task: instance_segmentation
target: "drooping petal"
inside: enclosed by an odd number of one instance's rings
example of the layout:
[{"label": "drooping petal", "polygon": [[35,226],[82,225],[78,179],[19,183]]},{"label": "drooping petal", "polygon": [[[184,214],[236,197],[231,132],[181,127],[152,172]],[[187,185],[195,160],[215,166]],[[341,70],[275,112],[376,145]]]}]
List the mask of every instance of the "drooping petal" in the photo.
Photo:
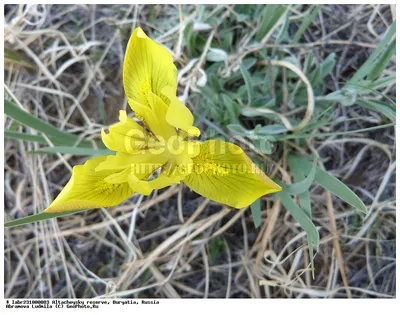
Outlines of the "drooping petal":
[{"label": "drooping petal", "polygon": [[134,173],[129,174],[129,183],[130,187],[139,193],[144,195],[148,195],[155,189],[159,189],[167,187],[173,184],[177,184],[181,181],[183,177],[177,176],[168,176],[166,173],[162,172],[157,178],[150,180],[141,180],[136,177]]},{"label": "drooping petal", "polygon": [[110,155],[96,167],[95,172],[110,171],[113,173],[106,177],[104,181],[111,183],[116,183],[127,182],[129,174],[133,173],[137,177],[140,179],[146,178],[157,169],[163,166],[168,161],[168,156],[164,149],[156,153],[154,149],[140,151],[135,154],[128,154],[119,152],[114,156]]},{"label": "drooping petal", "polygon": [[146,148],[151,144],[151,137],[147,131],[142,128],[135,120],[127,116],[126,111],[120,110],[119,118],[120,122],[113,125],[109,127],[107,131],[103,129],[101,131],[102,140],[106,147],[111,150],[119,152],[133,153]]},{"label": "drooping petal", "polygon": [[226,142],[218,140],[208,140],[201,147],[200,154],[193,159],[193,172],[187,176],[184,181],[192,190],[210,199],[236,208],[240,208],[248,206],[263,195],[280,191],[281,187],[274,182],[261,171],[247,156],[239,146]]},{"label": "drooping petal", "polygon": [[176,95],[176,91],[172,87],[166,86],[161,91],[170,101],[168,109],[166,115],[166,119],[169,124],[186,132],[189,137],[197,137],[200,135],[200,131],[197,127],[193,126],[194,119],[192,114],[190,110],[186,107],[184,103],[180,101]]},{"label": "drooping petal", "polygon": [[95,208],[109,207],[117,205],[131,196],[134,192],[126,181],[126,183],[111,184],[105,181],[106,177],[111,175],[114,171],[106,170],[96,172],[95,170],[98,165],[106,160],[107,156],[100,156],[86,161],[85,164],[76,166],[73,169],[72,176],[67,184],[56,198],[44,212],[61,212],[75,210]]},{"label": "drooping petal", "polygon": [[[123,70],[123,82],[125,91],[127,98],[137,102],[142,105],[149,106],[148,97],[148,92],[151,91],[159,97],[164,98],[161,93],[162,87],[169,86],[176,91],[177,81],[177,70],[173,62],[172,56],[165,48],[148,37],[139,26],[133,32],[128,43],[125,56]],[[130,105],[135,112],[136,110],[135,103],[130,102]]]}]

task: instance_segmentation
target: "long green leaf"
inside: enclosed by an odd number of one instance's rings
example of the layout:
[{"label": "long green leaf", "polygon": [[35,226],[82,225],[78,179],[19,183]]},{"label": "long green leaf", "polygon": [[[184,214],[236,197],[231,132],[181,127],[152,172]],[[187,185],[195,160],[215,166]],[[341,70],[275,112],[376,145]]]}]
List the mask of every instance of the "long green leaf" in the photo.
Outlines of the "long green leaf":
[{"label": "long green leaf", "polygon": [[260,41],[265,37],[263,36],[267,35],[272,28],[278,21],[285,12],[287,11],[288,7],[287,5],[279,4],[281,5],[273,4],[267,4],[262,14],[262,19],[259,27],[258,28],[256,35],[256,41]]},{"label": "long green leaf", "polygon": [[[60,145],[70,145],[72,146],[79,142],[79,138],[78,137],[69,133],[58,130],[57,128],[43,121],[27,112],[23,110],[15,104],[9,101],[4,100],[4,108],[5,114],[25,125],[43,133],[50,138],[55,144]],[[88,141],[84,140],[78,145],[84,147],[92,147],[92,144]]]},{"label": "long green leaf", "polygon": [[385,50],[386,46],[391,40],[396,31],[396,20],[395,20],[390,27],[386,33],[384,38],[374,52],[361,67],[353,76],[348,82],[348,84],[352,83],[356,83],[363,79],[366,76],[371,72],[373,68],[373,64],[377,61],[378,56]]},{"label": "long green leaf", "polygon": [[280,199],[283,205],[287,210],[299,224],[303,228],[307,235],[307,239],[309,247],[309,252],[313,277],[314,277],[314,271],[313,250],[314,246],[318,251],[319,243],[319,234],[317,229],[311,220],[305,212],[301,209],[298,206],[286,191],[282,189],[282,191],[276,194]]},{"label": "long green leaf", "polygon": [[[366,214],[369,212],[366,207],[360,198],[348,187],[338,179],[327,172],[318,167],[317,166],[314,181],[321,186],[333,194],[352,206]],[[302,157],[298,156],[294,158],[298,164],[303,168],[303,172],[309,173],[312,167],[312,163],[308,161],[308,157]]]},{"label": "long green leaf", "polygon": [[311,220],[298,206],[286,191],[283,190],[275,194],[280,198],[280,199],[285,208],[288,210],[293,217],[305,231],[312,241],[312,245],[318,247],[319,245],[319,234],[317,229]]},{"label": "long green leaf", "polygon": [[251,105],[253,98],[253,87],[251,78],[249,73],[245,67],[241,64],[239,66],[245,82],[248,97],[247,104],[250,105]]},{"label": "long green leaf", "polygon": [[262,220],[261,211],[261,203],[260,199],[258,199],[250,206],[254,224],[257,229],[260,225]]},{"label": "long green leaf", "polygon": [[396,112],[394,107],[389,106],[384,103],[378,101],[372,100],[361,100],[361,99],[357,101],[357,103],[366,108],[380,113],[388,118],[394,123],[396,122]]},{"label": "long green leaf", "polygon": [[8,138],[20,140],[33,142],[37,142],[43,144],[48,144],[44,138],[42,136],[36,135],[27,134],[13,131],[5,131],[4,134],[5,138]]},{"label": "long green leaf", "polygon": [[31,69],[36,69],[36,65],[30,61],[27,57],[21,54],[14,51],[7,47],[4,47],[4,59],[5,63],[10,63],[25,67]]},{"label": "long green leaf", "polygon": [[300,26],[296,32],[292,41],[292,43],[297,43],[300,39],[301,37],[308,27],[312,22],[313,21],[320,10],[321,9],[321,5],[319,3],[313,10],[313,11],[304,18]]},{"label": "long green leaf", "polygon": [[42,213],[34,215],[27,216],[23,218],[17,219],[10,221],[4,223],[4,227],[6,228],[18,226],[27,224],[37,222],[54,218],[61,217],[73,214],[80,212],[86,211],[88,210],[77,210],[75,211],[62,212],[48,213]]},{"label": "long green leaf", "polygon": [[370,80],[374,80],[379,77],[390,61],[395,53],[396,47],[396,40],[394,39],[388,46],[386,50],[383,52],[381,57],[375,62],[373,67],[370,73],[368,74],[367,79]]},{"label": "long green leaf", "polygon": [[[292,156],[293,155],[289,155],[287,161],[294,179],[296,182],[300,182],[304,180],[306,178],[301,167]],[[305,191],[297,195],[299,200],[300,207],[306,214],[311,220],[312,218],[311,201],[310,194],[308,190]],[[314,172],[313,179],[314,181],[315,174]]]}]

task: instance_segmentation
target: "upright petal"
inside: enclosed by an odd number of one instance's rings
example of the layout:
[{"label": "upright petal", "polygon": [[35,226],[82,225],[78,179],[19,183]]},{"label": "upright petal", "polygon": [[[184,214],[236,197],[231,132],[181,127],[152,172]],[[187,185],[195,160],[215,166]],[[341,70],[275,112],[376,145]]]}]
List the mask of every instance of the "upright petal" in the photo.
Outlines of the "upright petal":
[{"label": "upright petal", "polygon": [[218,140],[208,140],[201,147],[200,154],[193,159],[193,171],[185,178],[184,182],[194,191],[210,199],[236,208],[240,208],[248,206],[261,196],[281,190],[281,187],[274,182],[261,171],[247,156],[239,146],[226,142]]},{"label": "upright petal", "polygon": [[134,192],[130,187],[128,183],[124,183],[112,184],[105,181],[106,177],[111,175],[114,171],[106,170],[96,172],[95,170],[98,165],[106,160],[107,156],[100,156],[86,161],[84,165],[78,165],[73,168],[72,176],[67,184],[56,198],[44,212],[61,212],[75,210],[95,208],[109,207],[117,205],[131,196]]},{"label": "upright petal", "polygon": [[162,89],[162,93],[170,100],[169,106],[166,115],[166,119],[169,124],[186,132],[189,137],[197,137],[200,135],[200,131],[197,127],[193,126],[194,119],[192,114],[190,110],[185,106],[185,104],[180,101],[176,95],[176,90],[168,86]]},{"label": "upright petal", "polygon": [[[127,98],[149,107],[148,96],[148,92],[151,91],[161,98],[164,98],[161,93],[162,88],[166,86],[171,86],[176,92],[177,80],[177,70],[173,62],[172,56],[165,48],[148,37],[139,26],[134,31],[129,40],[125,56],[123,70],[123,82],[125,91]],[[130,102],[130,105],[134,111],[136,111],[135,104]]]}]

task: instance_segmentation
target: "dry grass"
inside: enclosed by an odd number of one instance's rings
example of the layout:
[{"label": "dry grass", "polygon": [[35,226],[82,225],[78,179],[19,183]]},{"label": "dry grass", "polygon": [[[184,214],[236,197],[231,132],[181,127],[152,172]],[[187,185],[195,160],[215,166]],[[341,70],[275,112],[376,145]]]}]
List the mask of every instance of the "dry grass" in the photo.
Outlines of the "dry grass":
[{"label": "dry grass", "polygon": [[[197,298],[236,297],[390,297],[396,296],[395,227],[395,132],[390,128],[357,135],[335,136],[307,140],[307,146],[298,150],[313,152],[326,160],[325,167],[351,187],[364,201],[371,214],[365,218],[316,185],[311,191],[313,219],[321,234],[321,245],[315,259],[315,280],[311,277],[305,234],[285,209],[270,196],[265,196],[262,210],[263,224],[258,230],[254,227],[249,209],[234,210],[205,199],[183,186],[173,186],[146,197],[137,194],[119,206],[5,230],[5,297],[193,297]],[[236,14],[233,6],[205,6],[205,14],[199,6],[151,5],[35,5],[25,12],[23,6],[10,5],[5,8],[5,44],[27,57],[35,66],[34,71],[14,64],[6,66],[5,85],[28,111],[53,125],[91,139],[99,139],[101,126],[116,122],[118,110],[127,108],[121,80],[122,65],[125,47],[132,29],[139,24],[153,38],[170,48],[179,69],[184,69],[192,59],[183,43],[183,25],[202,14],[228,20]],[[270,45],[270,37],[262,39],[264,46],[288,52],[303,63],[304,57],[311,51],[318,57],[336,51],[338,64],[327,79],[332,90],[337,89],[366,59],[392,21],[392,7],[385,5],[327,5],[304,35],[303,43],[290,45]],[[5,218],[14,218],[41,212],[59,192],[70,176],[72,166],[84,162],[86,158],[63,155],[34,155],[27,152],[40,148],[38,144],[12,140],[5,140]],[[199,63],[180,76],[180,91],[196,114],[202,105],[195,94],[196,82],[207,65],[205,56],[212,42],[219,43],[221,36],[216,29],[208,32]],[[381,122],[381,115],[356,107],[344,107],[339,105],[335,107],[335,123],[324,131],[344,131],[364,128]],[[258,26],[257,21],[246,21],[239,26],[243,29],[244,38],[237,38],[230,60],[218,70],[222,77],[236,72],[237,61],[262,49],[247,46],[246,39]],[[272,156],[278,166],[272,171],[282,177],[286,168],[285,158]],[[33,132],[6,119],[5,129]],[[292,15],[294,20],[304,19],[305,9],[295,8]],[[211,117],[202,118],[203,131],[214,124]],[[383,93],[395,100],[395,86],[390,86]],[[395,74],[395,62],[383,72]],[[295,142],[288,141],[285,145],[296,146]]]}]

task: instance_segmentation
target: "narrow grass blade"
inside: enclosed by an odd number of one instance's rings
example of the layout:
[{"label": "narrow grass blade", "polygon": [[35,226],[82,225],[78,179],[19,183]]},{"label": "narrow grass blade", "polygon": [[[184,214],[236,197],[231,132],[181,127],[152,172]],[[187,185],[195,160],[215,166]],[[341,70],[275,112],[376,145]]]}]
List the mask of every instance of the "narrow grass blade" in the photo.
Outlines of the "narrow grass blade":
[{"label": "narrow grass blade", "polygon": [[34,215],[27,216],[23,218],[17,219],[10,221],[4,223],[4,227],[6,228],[24,225],[27,224],[37,222],[54,218],[61,217],[73,214],[80,212],[86,211],[88,210],[77,210],[75,211],[62,212],[52,213],[42,213]]},{"label": "narrow grass blade", "polygon": [[[311,220],[312,218],[311,201],[310,194],[308,190],[305,191],[297,195],[299,201],[300,207],[306,214]],[[300,182],[304,180],[305,180],[306,176],[303,173],[303,171],[299,165],[297,164],[295,159],[290,155],[289,155],[287,161],[294,179],[296,182]],[[315,172],[314,171],[313,179],[313,181],[315,176]]]},{"label": "narrow grass blade", "polygon": [[374,52],[361,67],[353,76],[348,82],[348,84],[355,83],[359,82],[361,80],[366,76],[372,71],[373,65],[376,61],[379,55],[383,52],[386,47],[386,46],[391,40],[396,31],[396,20],[395,20],[390,27],[386,33],[384,38],[380,43],[378,47],[376,48]]},{"label": "narrow grass blade", "polygon": [[277,10],[278,5],[274,4],[269,4],[271,5],[265,5],[264,10],[262,14],[262,18],[256,34],[256,40],[259,41],[263,38],[265,34],[267,34],[273,23],[272,22],[275,14],[276,8]]},{"label": "narrow grass blade", "polygon": [[4,47],[4,61],[5,63],[9,63],[25,67],[33,70],[36,69],[36,65],[33,63],[26,57],[12,50],[7,47]]},{"label": "narrow grass blade", "polygon": [[380,113],[388,118],[394,123],[396,122],[396,112],[394,107],[389,106],[384,103],[378,101],[372,100],[359,100],[356,102],[365,108],[378,112],[379,113]]},{"label": "narrow grass blade", "polygon": [[257,229],[261,224],[262,219],[261,214],[261,203],[260,199],[258,199],[250,206],[254,224]]},{"label": "narrow grass blade", "polygon": [[245,67],[241,64],[240,65],[240,70],[243,76],[243,78],[245,82],[248,98],[247,103],[249,105],[251,105],[253,98],[253,87],[251,78],[249,73]]},{"label": "narrow grass blade", "polygon": [[239,110],[238,109],[238,105],[231,97],[226,94],[221,94],[222,100],[225,106],[228,111],[229,117],[230,117],[230,121],[235,124],[236,123],[238,122],[238,114]]},{"label": "narrow grass blade", "polygon": [[[45,122],[25,111],[20,108],[15,104],[9,101],[4,100],[4,110],[5,114],[25,125],[43,133],[47,135],[55,144],[62,145],[72,145],[76,144],[80,139],[76,136],[59,130],[55,127]],[[92,144],[88,141],[83,140],[80,144],[80,146],[87,147],[92,147]]]},{"label": "narrow grass blade", "polygon": [[394,39],[388,46],[386,50],[383,52],[381,57],[375,62],[373,67],[370,73],[368,74],[367,79],[370,80],[374,80],[379,77],[390,61],[395,53],[396,47],[396,40]]},{"label": "narrow grass blade", "polygon": [[292,43],[297,43],[306,30],[313,21],[320,10],[322,5],[318,4],[309,15],[307,15],[305,19],[304,18],[300,26],[294,36]]},{"label": "narrow grass blade", "polygon": [[313,246],[318,247],[319,245],[319,234],[317,229],[311,220],[298,206],[286,191],[283,190],[275,194],[280,198],[280,199],[285,208],[288,210],[293,217],[306,232],[311,241]]},{"label": "narrow grass blade", "polygon": [[[350,205],[361,211],[367,215],[368,211],[366,207],[362,201],[354,192],[338,179],[327,172],[317,167],[314,181],[321,186]],[[304,172],[310,172],[313,164],[309,162],[307,157],[299,157],[294,157],[296,162],[301,166]]]},{"label": "narrow grass blade", "polygon": [[319,234],[317,229],[311,220],[303,210],[298,207],[298,206],[286,191],[282,189],[282,191],[276,194],[280,199],[283,205],[287,210],[299,224],[303,228],[307,235],[307,240],[309,248],[310,258],[313,277],[314,277],[313,247],[315,247],[318,251],[319,243]]},{"label": "narrow grass blade", "polygon": [[5,131],[4,133],[4,137],[7,138],[15,139],[20,140],[33,142],[37,142],[43,144],[48,144],[44,138],[42,136],[36,135],[27,134],[13,131]]},{"label": "narrow grass blade", "polygon": [[258,129],[257,134],[260,135],[271,135],[280,134],[286,132],[287,132],[287,128],[283,125],[277,124],[270,124],[272,125],[267,125],[262,127]]},{"label": "narrow grass blade", "polygon": [[114,155],[116,153],[107,149],[101,149],[85,148],[75,147],[59,146],[55,146],[53,147],[49,147],[41,148],[38,150],[28,152],[31,154],[55,154],[59,153],[64,154],[68,154],[80,156],[97,156],[110,155],[110,154]]}]

